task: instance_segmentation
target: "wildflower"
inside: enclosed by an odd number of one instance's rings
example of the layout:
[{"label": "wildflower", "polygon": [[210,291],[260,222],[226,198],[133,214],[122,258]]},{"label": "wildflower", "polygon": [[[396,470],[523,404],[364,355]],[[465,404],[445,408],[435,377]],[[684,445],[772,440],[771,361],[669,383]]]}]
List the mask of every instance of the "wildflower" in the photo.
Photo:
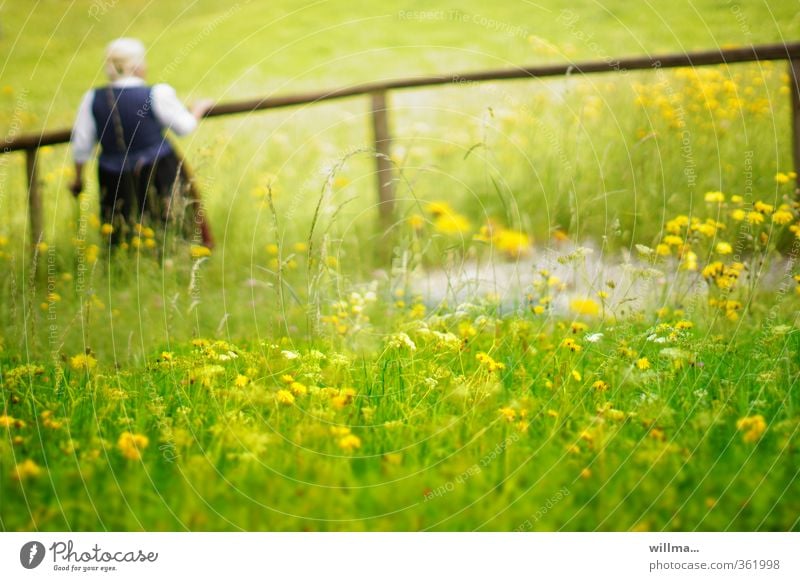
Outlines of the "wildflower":
[{"label": "wildflower", "polygon": [[299,382],[292,382],[289,386],[290,391],[296,396],[306,395],[309,389],[303,384]]},{"label": "wildflower", "polygon": [[595,333],[593,333],[585,336],[585,340],[588,342],[593,343],[597,343],[603,338],[604,334],[599,332]]},{"label": "wildflower", "polygon": [[101,227],[100,231],[103,236],[109,236],[113,233],[114,229],[112,225],[108,223],[104,223]]},{"label": "wildflower", "polygon": [[403,332],[399,332],[389,337],[387,340],[388,345],[393,348],[397,349],[406,348],[411,352],[416,351],[416,345],[410,338],[407,334]]},{"label": "wildflower", "polygon": [[582,379],[581,373],[576,370],[572,370],[571,375],[574,380],[580,382]]},{"label": "wildflower", "polygon": [[636,361],[636,367],[640,370],[646,370],[650,369],[651,365],[650,361],[646,357],[642,358],[641,358]]},{"label": "wildflower", "polygon": [[499,410],[500,416],[508,422],[513,422],[516,418],[516,411],[512,408],[508,407],[504,407]]},{"label": "wildflower", "polygon": [[584,332],[588,330],[588,326],[584,323],[578,322],[575,322],[571,323],[571,332],[574,334],[578,334]]},{"label": "wildflower", "polygon": [[352,434],[348,434],[339,439],[338,446],[345,451],[352,451],[361,447],[361,441],[359,437]]},{"label": "wildflower", "polygon": [[284,350],[280,352],[285,359],[290,360],[296,359],[299,357],[299,353],[292,351],[288,350]]},{"label": "wildflower", "polygon": [[79,354],[70,358],[70,364],[73,370],[88,372],[92,370],[96,367],[97,363],[96,359],[92,356],[88,354]]},{"label": "wildflower", "polygon": [[742,209],[736,209],[731,212],[731,218],[736,221],[743,221],[747,215],[745,211]]},{"label": "wildflower", "polygon": [[772,217],[773,223],[780,225],[785,225],[791,223],[794,217],[791,212],[786,209],[780,209],[774,213]]},{"label": "wildflower", "polygon": [[686,330],[690,329],[695,325],[691,321],[683,320],[681,321],[680,321],[675,324],[675,328],[681,330]]},{"label": "wildflower", "polygon": [[601,380],[595,380],[597,381],[593,382],[592,387],[597,391],[607,391],[609,387],[607,383],[605,381]]},{"label": "wildflower", "polygon": [[284,405],[289,406],[293,405],[295,401],[294,395],[289,391],[284,389],[280,389],[276,394],[276,401],[280,404]]},{"label": "wildflower", "polygon": [[353,388],[344,388],[339,390],[339,392],[334,395],[331,399],[331,403],[333,407],[337,409],[341,409],[348,405],[352,403],[357,393]]},{"label": "wildflower", "polygon": [[277,256],[279,253],[279,247],[276,243],[271,243],[266,245],[265,249],[266,249],[267,253],[273,256]]},{"label": "wildflower", "polygon": [[780,172],[775,175],[775,181],[780,185],[787,184],[790,180],[790,176],[785,173]]},{"label": "wildflower", "polygon": [[476,359],[491,373],[496,371],[505,369],[505,365],[503,363],[495,361],[491,356],[484,352],[480,352],[476,355]]},{"label": "wildflower", "polygon": [[672,253],[671,252],[670,246],[664,243],[661,243],[657,245],[655,250],[657,255],[664,256],[668,256]]},{"label": "wildflower", "polygon": [[761,201],[757,201],[754,205],[754,210],[762,214],[771,214],[774,210],[774,206],[765,203]]},{"label": "wildflower", "polygon": [[716,252],[723,255],[730,254],[733,250],[731,245],[726,242],[719,242],[716,246]]},{"label": "wildflower", "polygon": [[200,245],[192,245],[190,251],[191,258],[196,259],[207,257],[211,255],[211,251],[208,247]]},{"label": "wildflower", "polygon": [[759,414],[760,415],[749,416],[739,419],[736,425],[738,431],[744,432],[743,437],[743,441],[746,443],[753,443],[759,440],[765,431],[767,426],[763,416]]},{"label": "wildflower", "polygon": [[121,453],[126,459],[133,460],[140,460],[142,451],[148,447],[149,440],[146,436],[125,431],[121,434],[118,440],[117,445]]},{"label": "wildflower", "polygon": [[412,229],[419,231],[424,227],[425,223],[425,219],[422,215],[418,214],[414,214],[408,218],[408,222]]},{"label": "wildflower", "polygon": [[567,338],[562,341],[561,346],[569,350],[574,353],[580,352],[582,350],[582,346],[574,340],[570,338]]},{"label": "wildflower", "polygon": [[40,254],[46,253],[49,247],[47,243],[43,241],[39,242],[36,246],[36,248]]},{"label": "wildflower", "polygon": [[706,202],[715,203],[721,203],[725,201],[725,197],[723,193],[719,191],[712,191],[705,194],[704,198]]},{"label": "wildflower", "polygon": [[663,243],[669,246],[681,246],[684,242],[683,238],[679,236],[673,235],[668,235],[663,238]]},{"label": "wildflower", "polygon": [[42,469],[31,459],[26,459],[26,460],[16,465],[12,475],[16,480],[23,481],[28,479],[37,477],[42,473]]},{"label": "wildflower", "polygon": [[600,308],[597,302],[589,298],[575,298],[570,303],[570,309],[574,312],[581,315],[595,316],[599,314]]},{"label": "wildflower", "polygon": [[295,381],[293,376],[289,374],[285,374],[281,376],[280,381],[288,385],[292,383]]},{"label": "wildflower", "polygon": [[434,226],[437,231],[446,234],[459,234],[467,232],[472,227],[468,219],[462,215],[458,214],[442,214],[435,219]]},{"label": "wildflower", "polygon": [[748,223],[753,224],[762,224],[764,221],[764,215],[757,211],[749,211],[746,216]]},{"label": "wildflower", "polygon": [[233,384],[237,387],[243,387],[247,386],[250,380],[247,376],[239,374],[235,379]]}]

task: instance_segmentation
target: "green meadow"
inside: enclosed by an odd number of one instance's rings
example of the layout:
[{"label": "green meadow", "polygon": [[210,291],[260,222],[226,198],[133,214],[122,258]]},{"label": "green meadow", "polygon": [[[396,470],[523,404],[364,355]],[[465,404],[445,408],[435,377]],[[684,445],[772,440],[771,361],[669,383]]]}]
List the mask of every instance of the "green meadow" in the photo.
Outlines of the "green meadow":
[{"label": "green meadow", "polygon": [[[25,160],[19,152],[0,156],[0,522],[1,530],[458,530],[798,530],[799,520],[800,271],[796,265],[800,231],[791,146],[790,81],[784,61],[712,67],[615,73],[401,90],[389,94],[396,204],[390,227],[379,226],[369,99],[365,97],[203,120],[195,133],[175,141],[196,175],[216,242],[213,252],[145,222],[117,249],[109,249],[98,209],[94,163],[79,199],[67,191],[73,172],[68,145],[47,146],[38,152],[46,232],[33,249],[28,237]],[[673,2],[668,9],[613,0],[574,3],[470,0],[432,7],[426,2],[184,2],[75,1],[0,4],[0,136],[69,127],[84,91],[103,84],[103,47],[119,35],[141,38],[148,47],[148,79],[171,84],[186,102],[208,97],[223,102],[328,89],[377,80],[791,41],[800,17],[796,2]]]}]

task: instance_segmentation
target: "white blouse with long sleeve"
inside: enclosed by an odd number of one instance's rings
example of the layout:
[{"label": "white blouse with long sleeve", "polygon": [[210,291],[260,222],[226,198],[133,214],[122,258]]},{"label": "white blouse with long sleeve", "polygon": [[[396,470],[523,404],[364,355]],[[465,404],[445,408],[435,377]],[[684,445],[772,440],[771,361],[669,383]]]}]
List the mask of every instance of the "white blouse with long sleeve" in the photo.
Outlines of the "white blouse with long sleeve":
[{"label": "white blouse with long sleeve", "polygon": [[[194,117],[179,100],[175,91],[169,84],[157,84],[152,87],[151,95],[153,112],[157,119],[165,129],[170,129],[180,136],[190,133],[197,127],[197,121]],[[92,108],[95,91],[91,90],[85,94],[79,107],[71,138],[71,142],[74,162],[85,163],[91,158],[97,140],[96,124],[92,112]],[[125,77],[111,83],[112,87],[145,86],[144,80],[138,77]]]}]

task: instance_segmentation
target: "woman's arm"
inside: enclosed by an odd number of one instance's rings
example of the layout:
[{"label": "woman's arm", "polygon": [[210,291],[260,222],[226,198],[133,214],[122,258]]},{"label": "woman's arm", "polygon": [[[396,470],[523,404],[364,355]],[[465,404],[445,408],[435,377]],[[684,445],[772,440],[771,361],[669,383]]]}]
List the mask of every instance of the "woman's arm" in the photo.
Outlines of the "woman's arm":
[{"label": "woman's arm", "polygon": [[188,134],[195,130],[198,120],[203,117],[214,102],[206,100],[197,103],[189,110],[179,100],[175,91],[171,86],[164,84],[153,85],[152,97],[153,112],[161,125],[173,131],[180,136]]},{"label": "woman's arm", "polygon": [[82,177],[84,164],[90,159],[97,141],[96,126],[92,112],[92,107],[94,95],[94,91],[88,91],[84,96],[79,107],[71,138],[73,157],[75,164],[75,176],[69,189],[77,196],[83,189],[83,181]]}]

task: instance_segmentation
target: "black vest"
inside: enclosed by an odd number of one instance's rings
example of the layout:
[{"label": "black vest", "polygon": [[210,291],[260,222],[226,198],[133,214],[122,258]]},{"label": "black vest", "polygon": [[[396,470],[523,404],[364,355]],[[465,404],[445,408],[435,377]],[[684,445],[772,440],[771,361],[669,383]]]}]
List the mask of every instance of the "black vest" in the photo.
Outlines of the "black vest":
[{"label": "black vest", "polygon": [[[173,151],[169,143],[164,137],[163,128],[155,116],[152,105],[151,87],[142,86],[132,87],[112,87],[113,97],[109,94],[109,87],[95,89],[92,111],[96,126],[97,138],[101,146],[101,151],[98,163],[103,170],[114,172],[128,171],[149,164]],[[122,136],[125,147],[120,148],[118,124],[122,125]],[[112,102],[118,114],[118,122],[112,112]]]}]

